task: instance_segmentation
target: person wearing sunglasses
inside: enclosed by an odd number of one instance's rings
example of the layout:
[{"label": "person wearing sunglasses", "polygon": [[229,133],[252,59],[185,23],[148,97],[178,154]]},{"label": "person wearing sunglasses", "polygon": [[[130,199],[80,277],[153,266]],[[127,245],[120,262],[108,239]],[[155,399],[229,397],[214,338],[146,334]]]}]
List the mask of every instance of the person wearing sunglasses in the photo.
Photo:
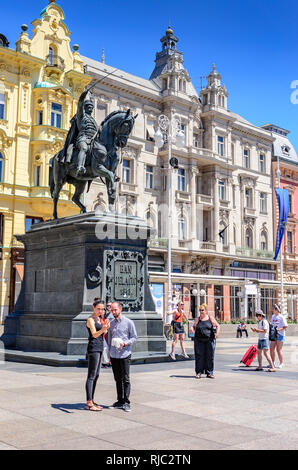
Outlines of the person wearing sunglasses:
[{"label": "person wearing sunglasses", "polygon": [[173,327],[173,337],[172,350],[170,354],[171,359],[176,360],[175,353],[175,348],[179,337],[183,357],[185,358],[189,358],[185,350],[184,340],[185,332],[183,324],[183,319],[184,317],[187,322],[189,320],[188,319],[184,313],[183,309],[184,305],[183,302],[179,302],[176,310],[173,311],[173,319],[172,323]]},{"label": "person wearing sunglasses", "polygon": [[220,329],[220,325],[215,319],[215,318],[208,314],[208,308],[207,304],[201,304],[199,310],[199,317],[195,318],[194,325],[190,329],[191,333],[195,333],[194,344],[196,379],[201,379],[201,374],[206,373],[208,378],[214,379],[214,360],[216,339],[219,335]]}]

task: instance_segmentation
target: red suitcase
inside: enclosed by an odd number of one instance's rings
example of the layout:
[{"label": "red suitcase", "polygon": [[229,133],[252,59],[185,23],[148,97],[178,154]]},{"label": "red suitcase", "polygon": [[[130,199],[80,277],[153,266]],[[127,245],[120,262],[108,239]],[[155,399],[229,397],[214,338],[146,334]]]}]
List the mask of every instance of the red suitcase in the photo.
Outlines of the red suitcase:
[{"label": "red suitcase", "polygon": [[247,366],[250,366],[254,359],[257,355],[257,345],[252,345],[246,352],[240,362],[241,362]]}]

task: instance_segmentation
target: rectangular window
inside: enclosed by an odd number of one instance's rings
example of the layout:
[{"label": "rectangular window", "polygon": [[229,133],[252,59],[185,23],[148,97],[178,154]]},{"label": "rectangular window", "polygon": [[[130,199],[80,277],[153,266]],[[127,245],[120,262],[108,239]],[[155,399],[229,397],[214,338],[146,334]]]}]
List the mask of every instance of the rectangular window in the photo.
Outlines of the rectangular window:
[{"label": "rectangular window", "polygon": [[263,213],[267,213],[267,195],[265,193],[261,192],[260,195],[260,212]]},{"label": "rectangular window", "polygon": [[25,229],[26,233],[30,229],[33,224],[38,223],[43,221],[43,218],[37,217],[26,216],[25,219]]},{"label": "rectangular window", "polygon": [[195,133],[193,135],[193,147],[198,148],[199,146],[199,135]]},{"label": "rectangular window", "polygon": [[2,248],[4,241],[4,214],[0,213],[0,244]]},{"label": "rectangular window", "polygon": [[37,111],[37,120],[36,124],[39,125],[43,125],[43,111],[39,111],[41,110]]},{"label": "rectangular window", "polygon": [[4,180],[4,158],[1,152],[0,153],[0,182],[3,182]]},{"label": "rectangular window", "polygon": [[245,189],[245,196],[246,208],[252,208],[252,189]]},{"label": "rectangular window", "polygon": [[166,191],[167,189],[167,177],[165,174],[163,177],[163,191]]},{"label": "rectangular window", "polygon": [[58,128],[62,128],[62,107],[61,105],[56,103],[52,103],[51,110],[51,126]]},{"label": "rectangular window", "polygon": [[292,232],[287,232],[287,251],[288,253],[292,253],[293,251],[292,236]]},{"label": "rectangular window", "polygon": [[179,240],[184,240],[186,239],[185,226],[185,222],[184,218],[179,218],[178,221],[178,234]]},{"label": "rectangular window", "polygon": [[[289,194],[289,214],[293,214],[293,213],[292,206],[293,208],[292,201],[292,194]],[[1,182],[1,178],[0,180]]]},{"label": "rectangular window", "polygon": [[40,180],[41,170],[41,166],[39,165],[34,167],[34,186],[40,186]]},{"label": "rectangular window", "polygon": [[248,149],[244,149],[244,160],[243,165],[244,163],[244,168],[249,169],[250,167],[250,153]]},{"label": "rectangular window", "polygon": [[130,183],[131,181],[131,173],[130,160],[128,160],[124,159],[123,161],[122,174],[122,178],[124,183]]},{"label": "rectangular window", "polygon": [[218,153],[220,156],[224,156],[224,138],[222,136],[218,136],[217,138],[218,146]]},{"label": "rectangular window", "polygon": [[106,110],[106,106],[103,104],[99,102],[97,102],[96,111],[96,119],[99,124],[105,119],[107,113]]},{"label": "rectangular window", "polygon": [[4,94],[2,93],[0,93],[0,119],[4,120],[5,119],[6,109],[5,111],[6,105],[6,98]]},{"label": "rectangular window", "polygon": [[236,206],[236,189],[234,184],[232,187],[232,192],[233,208],[237,207]]},{"label": "rectangular window", "polygon": [[148,189],[153,189],[153,166],[149,165],[146,165],[146,178],[145,187]]},{"label": "rectangular window", "polygon": [[218,184],[219,198],[220,200],[224,200],[226,199],[225,190],[225,182],[223,180],[219,180]]},{"label": "rectangular window", "polygon": [[264,154],[260,154],[259,157],[259,171],[262,173],[266,172],[265,171],[265,158]]},{"label": "rectangular window", "polygon": [[181,191],[185,191],[185,170],[181,168],[179,168],[178,171],[178,190]]}]

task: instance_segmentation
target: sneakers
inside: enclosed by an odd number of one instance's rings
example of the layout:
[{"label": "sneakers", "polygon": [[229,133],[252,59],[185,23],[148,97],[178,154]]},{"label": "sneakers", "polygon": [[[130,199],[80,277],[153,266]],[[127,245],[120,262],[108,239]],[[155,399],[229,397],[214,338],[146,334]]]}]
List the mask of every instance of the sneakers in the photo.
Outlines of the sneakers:
[{"label": "sneakers", "polygon": [[175,361],[176,359],[175,354],[171,353],[168,355],[172,358],[171,359]]},{"label": "sneakers", "polygon": [[121,403],[117,401],[118,402],[116,402],[112,405],[108,408],[111,408],[122,409],[124,405]]},{"label": "sneakers", "polygon": [[280,369],[284,367],[284,364],[282,363],[278,366],[276,367],[279,369]]},{"label": "sneakers", "polygon": [[130,404],[126,403],[123,405],[123,410],[126,412],[130,412],[131,410]]},{"label": "sneakers", "polygon": [[186,353],[181,355],[183,356],[183,357],[187,359],[189,358],[188,354]]}]

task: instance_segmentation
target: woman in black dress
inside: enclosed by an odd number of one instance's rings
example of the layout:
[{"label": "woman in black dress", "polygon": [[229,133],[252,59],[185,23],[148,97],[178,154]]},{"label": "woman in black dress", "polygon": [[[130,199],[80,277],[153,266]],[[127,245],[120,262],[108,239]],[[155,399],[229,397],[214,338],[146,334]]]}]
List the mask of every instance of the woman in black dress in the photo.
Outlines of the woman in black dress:
[{"label": "woman in black dress", "polygon": [[100,370],[102,354],[104,346],[104,334],[107,333],[110,324],[108,319],[104,319],[105,309],[103,301],[95,297],[93,304],[93,314],[87,319],[86,325],[89,335],[87,350],[88,368],[88,373],[87,380],[85,385],[87,398],[86,409],[92,411],[100,411],[104,408],[94,403],[94,394]]},{"label": "woman in black dress", "polygon": [[195,333],[194,343],[195,361],[195,366],[196,378],[200,379],[202,373],[206,373],[208,378],[214,379],[215,377],[213,373],[214,369],[214,357],[216,341],[220,331],[220,325],[215,319],[215,318],[209,315],[207,310],[208,306],[206,304],[202,304],[199,309],[200,315],[195,319],[193,327],[189,330]]}]

